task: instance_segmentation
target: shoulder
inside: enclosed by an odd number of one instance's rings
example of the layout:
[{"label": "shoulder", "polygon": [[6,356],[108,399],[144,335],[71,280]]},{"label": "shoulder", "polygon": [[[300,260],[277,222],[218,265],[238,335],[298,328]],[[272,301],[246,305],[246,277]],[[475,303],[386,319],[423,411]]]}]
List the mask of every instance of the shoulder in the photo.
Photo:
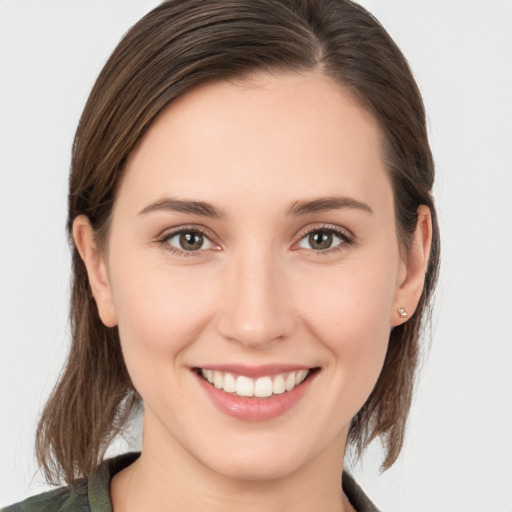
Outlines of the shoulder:
[{"label": "shoulder", "polygon": [[33,496],[19,503],[3,508],[0,512],[89,512],[90,508],[88,503],[87,492],[87,486],[84,482],[80,482],[72,487],[63,487]]},{"label": "shoulder", "polygon": [[110,496],[110,483],[113,476],[118,472],[133,462],[139,457],[140,453],[127,453],[114,458],[103,461],[90,476],[88,479],[77,480],[72,486],[61,487],[54,490],[33,496],[23,501],[0,510],[0,512],[112,512]]},{"label": "shoulder", "polygon": [[355,480],[349,473],[344,471],[342,478],[342,488],[354,508],[358,512],[379,512],[379,510],[364,492]]}]

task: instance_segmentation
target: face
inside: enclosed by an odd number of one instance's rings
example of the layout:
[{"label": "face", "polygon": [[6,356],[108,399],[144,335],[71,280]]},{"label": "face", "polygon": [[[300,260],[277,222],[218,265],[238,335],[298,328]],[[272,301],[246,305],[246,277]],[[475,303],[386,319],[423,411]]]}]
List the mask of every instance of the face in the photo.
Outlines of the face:
[{"label": "face", "polygon": [[341,87],[319,73],[254,76],[249,82],[209,84],[194,90],[174,102],[158,117],[129,159],[115,204],[109,236],[93,289],[104,323],[118,326],[125,361],[134,385],[145,402],[144,450],[167,455],[229,477],[264,479],[281,477],[314,465],[342,459],[349,423],[371,393],[384,363],[390,329],[401,321],[395,309],[404,304],[408,266],[402,261],[396,235],[392,188],[382,159],[379,129],[374,119]]}]

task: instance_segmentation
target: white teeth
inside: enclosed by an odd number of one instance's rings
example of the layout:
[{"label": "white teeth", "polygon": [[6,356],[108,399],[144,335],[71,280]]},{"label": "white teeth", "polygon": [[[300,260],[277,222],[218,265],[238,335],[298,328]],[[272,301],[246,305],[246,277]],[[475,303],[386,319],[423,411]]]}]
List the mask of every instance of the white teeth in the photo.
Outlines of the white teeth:
[{"label": "white teeth", "polygon": [[303,382],[308,374],[308,370],[301,370],[295,374],[295,384],[296,386]]},{"label": "white teeth", "polygon": [[272,381],[270,377],[261,377],[256,380],[254,387],[254,396],[259,397],[268,397],[272,395]]},{"label": "white teeth", "polygon": [[217,371],[214,371],[213,374],[213,383],[216,388],[221,389],[223,388],[223,384],[224,378],[222,373]]},{"label": "white teeth", "polygon": [[240,396],[248,396],[246,397],[254,396],[254,383],[253,379],[243,376],[239,376],[236,381],[236,393]]},{"label": "white teeth", "polygon": [[224,381],[223,390],[226,392],[234,393],[236,390],[236,381],[233,375],[229,373],[226,373],[224,377]]},{"label": "white teeth", "polygon": [[310,371],[305,369],[285,374],[279,374],[272,377],[268,376],[261,377],[254,379],[244,376],[240,376],[236,377],[230,373],[226,373],[219,371],[201,369],[202,376],[211,384],[217,388],[229,393],[234,393],[240,396],[263,398],[269,397],[273,394],[281,394],[286,391],[290,391],[305,380]]},{"label": "white teeth", "polygon": [[285,392],[286,390],[285,385],[285,381],[283,375],[277,375],[274,379],[272,386],[272,392],[275,394],[281,394]]},{"label": "white teeth", "polygon": [[285,380],[285,387],[286,391],[288,391],[292,390],[295,386],[295,382],[296,378],[295,377],[295,373],[291,372],[293,373],[288,374],[288,375]]}]

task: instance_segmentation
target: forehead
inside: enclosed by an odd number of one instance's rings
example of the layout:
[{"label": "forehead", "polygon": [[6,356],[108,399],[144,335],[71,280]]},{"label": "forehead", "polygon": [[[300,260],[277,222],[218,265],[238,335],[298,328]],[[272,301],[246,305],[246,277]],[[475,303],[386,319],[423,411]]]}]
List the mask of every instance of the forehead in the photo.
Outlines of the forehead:
[{"label": "forehead", "polygon": [[267,201],[294,200],[305,196],[347,194],[370,200],[378,200],[384,189],[391,194],[389,182],[381,154],[381,135],[376,120],[342,87],[320,73],[310,72],[303,74],[257,74],[240,81],[210,83],[196,88],[171,103],[153,123],[128,160],[119,196],[130,194],[130,200],[140,203],[155,200],[155,195],[171,195],[210,201],[224,201],[232,194],[244,194],[248,197],[263,196]]}]

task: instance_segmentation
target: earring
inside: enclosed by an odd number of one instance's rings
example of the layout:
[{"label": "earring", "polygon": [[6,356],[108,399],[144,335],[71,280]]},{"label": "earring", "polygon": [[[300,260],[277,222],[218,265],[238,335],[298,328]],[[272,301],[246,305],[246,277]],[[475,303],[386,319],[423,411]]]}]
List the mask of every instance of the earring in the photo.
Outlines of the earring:
[{"label": "earring", "polygon": [[400,317],[403,318],[405,318],[409,315],[404,307],[399,307],[397,310]]}]

